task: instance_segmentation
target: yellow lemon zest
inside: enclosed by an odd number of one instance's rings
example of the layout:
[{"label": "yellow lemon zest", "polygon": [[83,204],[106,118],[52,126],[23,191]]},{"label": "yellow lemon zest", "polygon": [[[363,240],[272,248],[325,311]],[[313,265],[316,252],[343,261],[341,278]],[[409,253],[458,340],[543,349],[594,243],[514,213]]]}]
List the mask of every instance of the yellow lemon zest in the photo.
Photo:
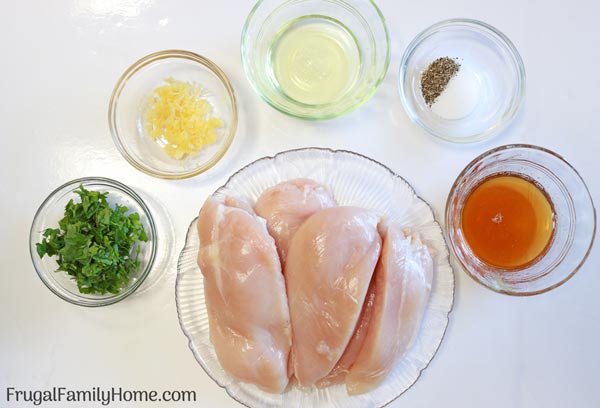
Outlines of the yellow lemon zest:
[{"label": "yellow lemon zest", "polygon": [[195,154],[205,147],[216,142],[219,137],[218,129],[224,127],[221,119],[212,116],[212,108],[208,101],[201,96],[201,88],[195,83],[178,81],[172,78],[165,79],[166,84],[155,89],[150,101],[150,106],[145,115],[144,129],[147,134],[162,145],[165,152],[174,159],[181,159],[188,155]]}]

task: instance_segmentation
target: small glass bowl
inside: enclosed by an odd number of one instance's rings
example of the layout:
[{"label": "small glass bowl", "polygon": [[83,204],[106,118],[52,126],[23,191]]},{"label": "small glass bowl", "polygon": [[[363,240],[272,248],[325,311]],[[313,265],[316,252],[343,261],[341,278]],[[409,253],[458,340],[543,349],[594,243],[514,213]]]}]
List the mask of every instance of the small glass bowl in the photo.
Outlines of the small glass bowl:
[{"label": "small glass bowl", "polygon": [[[77,305],[92,307],[105,306],[121,301],[133,293],[143,282],[148,275],[153,266],[157,250],[157,234],[154,220],[148,208],[138,194],[128,187],[119,182],[107,178],[95,177],[90,177],[72,180],[55,189],[43,202],[36,213],[31,227],[29,243],[31,259],[38,275],[44,284],[55,294],[64,300]],[[76,283],[66,272],[55,272],[58,267],[55,257],[50,257],[46,255],[41,259],[37,253],[36,244],[41,242],[46,228],[58,228],[58,221],[63,218],[66,204],[72,199],[77,202],[79,197],[73,192],[81,185],[91,191],[109,192],[107,199],[112,207],[115,203],[126,206],[130,212],[137,212],[140,216],[140,220],[148,237],[148,241],[140,243],[140,251],[138,257],[140,265],[137,271],[131,276],[129,284],[117,294],[108,294],[100,295],[80,293]]]},{"label": "small glass bowl", "polygon": [[[398,83],[401,100],[410,119],[432,135],[448,141],[458,143],[470,143],[488,139],[497,134],[513,120],[521,107],[524,99],[526,75],[522,59],[512,42],[503,34],[493,27],[480,21],[465,19],[450,19],[438,23],[421,32],[409,45],[401,61]],[[454,108],[460,103],[471,107],[461,113],[449,115],[442,115],[437,112],[435,104],[428,106],[422,94],[421,79],[423,73],[433,61],[441,57],[455,58],[461,66],[456,78],[451,80],[445,92],[449,92],[452,82],[462,75],[462,84],[469,86],[453,96],[463,99],[451,103]],[[440,102],[444,94],[437,98]]]},{"label": "small glass bowl", "polygon": [[[559,155],[543,148],[524,144],[516,144],[498,147],[487,152],[474,159],[460,174],[451,189],[446,206],[446,225],[449,242],[457,258],[468,274],[478,282],[499,293],[522,296],[540,294],[557,287],[571,278],[584,263],[591,249],[595,235],[596,225],[596,213],[590,194],[583,180],[576,170]],[[497,174],[521,176],[534,182],[544,191],[552,204],[554,212],[554,235],[545,252],[531,265],[518,269],[504,269],[493,266],[477,258],[464,238],[462,228],[462,212],[464,204],[471,191],[488,178]]]},{"label": "small glass bowl", "polygon": [[[236,101],[233,89],[225,73],[215,64],[206,58],[192,52],[177,50],[167,50],[154,53],[140,59],[124,72],[114,88],[109,105],[109,126],[115,145],[126,160],[137,169],[152,176],[167,179],[182,179],[192,177],[209,169],[217,163],[224,155],[233,141],[237,126],[237,112]],[[201,87],[202,95],[212,107],[212,115],[223,121],[223,127],[218,130],[220,138],[217,142],[202,149],[196,154],[187,156],[181,159],[175,159],[166,154],[160,144],[147,134],[144,128],[144,116],[155,88],[165,84],[167,78],[194,83]]]},{"label": "small glass bowl", "polygon": [[[382,81],[388,69],[390,58],[390,47],[388,33],[384,18],[377,6],[370,0],[259,0],[249,14],[243,29],[241,41],[241,58],[246,75],[253,88],[263,100],[276,109],[286,114],[303,119],[314,120],[331,119],[345,114],[357,108],[371,98]],[[297,101],[286,94],[278,84],[271,61],[272,48],[284,28],[295,22],[308,17],[333,22],[351,34],[357,47],[360,60],[356,80],[350,88],[330,103],[308,104]]]}]

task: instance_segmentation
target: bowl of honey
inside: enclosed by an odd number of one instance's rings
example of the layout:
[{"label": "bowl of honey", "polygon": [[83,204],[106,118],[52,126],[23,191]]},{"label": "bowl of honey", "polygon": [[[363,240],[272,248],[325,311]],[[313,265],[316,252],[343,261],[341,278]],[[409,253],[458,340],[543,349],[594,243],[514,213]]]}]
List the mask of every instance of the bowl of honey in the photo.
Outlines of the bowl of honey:
[{"label": "bowl of honey", "polygon": [[522,144],[513,144],[495,148],[477,157],[461,172],[451,189],[446,206],[446,224],[448,239],[456,257],[468,274],[478,282],[499,293],[522,296],[544,293],[562,284],[572,277],[586,260],[593,243],[596,229],[596,213],[592,199],[585,183],[577,171],[560,155],[541,147]]}]

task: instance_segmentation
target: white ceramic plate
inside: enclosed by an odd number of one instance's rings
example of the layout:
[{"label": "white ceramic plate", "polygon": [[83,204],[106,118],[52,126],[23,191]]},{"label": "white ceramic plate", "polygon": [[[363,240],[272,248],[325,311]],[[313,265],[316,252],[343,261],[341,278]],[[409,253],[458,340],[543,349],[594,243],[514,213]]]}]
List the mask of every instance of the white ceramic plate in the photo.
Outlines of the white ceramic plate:
[{"label": "white ceramic plate", "polygon": [[416,231],[435,249],[435,272],[431,296],[418,337],[407,355],[401,360],[385,382],[373,391],[359,396],[348,396],[344,384],[322,389],[303,390],[292,386],[282,394],[269,394],[252,385],[236,381],[221,368],[209,338],[208,318],[204,300],[203,278],[196,261],[199,243],[195,219],[190,225],[184,247],[179,258],[176,288],[176,305],[181,326],[189,341],[189,345],[196,359],[212,379],[225,388],[229,395],[239,402],[250,407],[315,407],[326,408],[381,407],[398,397],[415,382],[434,356],[443,338],[448,322],[448,316],[453,304],[454,276],[448,257],[448,251],[441,228],[428,204],[420,198],[406,181],[381,164],[361,155],[352,152],[313,148],[282,152],[273,157],[262,158],[239,170],[215,193],[243,197],[254,203],[264,190],[280,182],[301,177],[310,178],[329,187],[340,205],[353,205],[373,210],[386,219],[395,219]]}]

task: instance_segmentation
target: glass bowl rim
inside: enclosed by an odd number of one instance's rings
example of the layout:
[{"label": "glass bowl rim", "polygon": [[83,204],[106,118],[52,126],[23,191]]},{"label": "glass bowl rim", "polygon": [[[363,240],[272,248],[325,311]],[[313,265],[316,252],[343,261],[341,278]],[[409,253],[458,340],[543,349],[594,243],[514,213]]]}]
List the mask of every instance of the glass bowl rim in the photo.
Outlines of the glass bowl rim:
[{"label": "glass bowl rim", "polygon": [[[143,200],[133,189],[118,181],[109,178],[91,176],[93,177],[82,177],[68,181],[56,188],[45,198],[36,211],[30,228],[29,239],[29,250],[32,263],[37,274],[40,279],[51,292],[60,298],[72,304],[87,307],[96,307],[107,306],[118,302],[128,297],[138,289],[148,276],[154,264],[157,253],[157,235],[156,226],[153,215]],[[67,296],[52,287],[45,275],[44,271],[41,271],[36,261],[39,257],[35,251],[32,239],[39,232],[34,230],[34,226],[39,218],[48,207],[49,202],[53,199],[60,193],[71,187],[76,187],[81,184],[92,183],[102,183],[117,189],[134,201],[141,207],[147,219],[151,232],[153,238],[150,243],[150,258],[146,266],[134,284],[117,294],[97,300],[84,298],[74,293],[72,297]],[[54,271],[47,271],[53,274]],[[56,286],[63,286],[59,284]]]},{"label": "glass bowl rim", "polygon": [[[444,213],[447,240],[454,256],[457,260],[468,276],[481,285],[497,293],[518,297],[534,296],[545,293],[562,285],[573,277],[585,263],[592,249],[596,234],[597,228],[597,216],[595,206],[591,195],[586,183],[579,173],[569,162],[556,152],[540,146],[529,144],[518,143],[499,146],[489,150],[479,155],[467,164],[456,178],[451,188],[447,198]],[[461,258],[456,255],[455,243],[448,229],[449,225],[449,214],[451,199],[454,196],[459,184],[467,173],[482,160],[494,154],[505,151],[509,151],[516,148],[530,150],[550,155],[564,165],[580,179],[590,201],[593,218],[593,228],[591,237],[588,248],[579,262],[568,275],[561,280],[547,287],[536,290],[524,292],[518,292],[496,288],[488,285],[482,280],[478,279],[463,262]]]},{"label": "glass bowl rim", "polygon": [[[386,40],[386,47],[385,60],[381,72],[370,89],[362,96],[358,102],[346,109],[326,115],[308,115],[296,113],[273,101],[266,95],[262,91],[257,84],[254,76],[248,62],[245,57],[247,47],[246,42],[248,37],[247,32],[252,21],[261,5],[270,0],[258,0],[253,7],[247,17],[244,24],[241,35],[240,48],[240,55],[243,69],[247,79],[255,93],[265,102],[273,108],[284,114],[295,118],[312,121],[318,121],[334,119],[345,115],[357,109],[371,99],[385,78],[391,61],[391,51],[389,31],[387,27],[386,20],[383,14],[375,2],[371,0],[366,1],[374,10],[377,14],[384,31]],[[309,105],[297,103],[299,105],[314,107],[327,107],[334,104]]]},{"label": "glass bowl rim", "polygon": [[[526,92],[526,73],[523,60],[514,43],[502,32],[493,26],[480,20],[465,18],[451,18],[436,23],[428,27],[417,34],[407,47],[400,62],[397,86],[404,109],[410,119],[429,134],[445,141],[458,144],[466,144],[484,141],[493,137],[513,120],[521,109],[524,103]],[[516,99],[495,123],[483,131],[465,137],[457,138],[448,136],[441,132],[436,131],[426,124],[414,110],[406,95],[407,91],[404,84],[407,73],[406,69],[408,62],[422,42],[442,29],[454,26],[458,27],[463,26],[473,27],[480,32],[490,33],[498,38],[508,49],[513,62],[518,69]]]},{"label": "glass bowl rim", "polygon": [[[209,59],[199,54],[190,51],[174,49],[170,49],[151,53],[139,59],[126,69],[117,82],[110,97],[108,113],[108,119],[111,136],[116,147],[127,162],[140,171],[154,177],[171,180],[178,180],[193,177],[210,169],[225,155],[233,141],[237,130],[238,118],[237,103],[234,89],[228,77],[220,67]],[[129,153],[129,149],[118,131],[116,123],[117,109],[120,95],[127,85],[129,80],[141,69],[158,61],[168,59],[183,59],[194,62],[213,73],[219,80],[227,92],[232,113],[228,133],[224,137],[223,143],[216,154],[200,166],[190,171],[172,172],[163,172],[139,162]]]}]

